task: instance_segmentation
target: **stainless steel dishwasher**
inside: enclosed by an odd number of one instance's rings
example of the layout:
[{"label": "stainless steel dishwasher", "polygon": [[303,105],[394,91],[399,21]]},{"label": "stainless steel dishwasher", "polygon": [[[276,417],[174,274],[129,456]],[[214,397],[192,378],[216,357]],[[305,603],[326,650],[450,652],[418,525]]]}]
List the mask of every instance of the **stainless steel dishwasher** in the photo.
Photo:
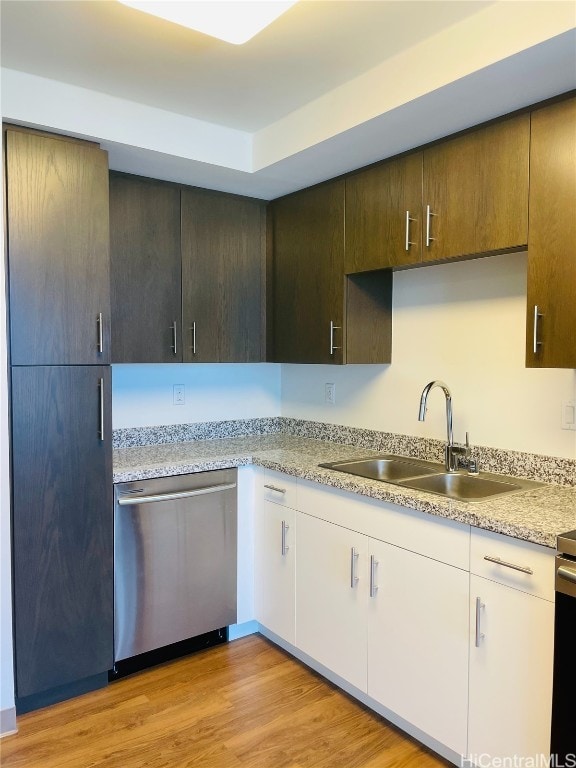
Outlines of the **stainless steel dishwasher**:
[{"label": "stainless steel dishwasher", "polygon": [[237,523],[236,469],[227,469],[123,483],[115,486],[114,578],[115,590],[114,622],[115,632],[115,670],[118,662],[218,630],[236,622]]}]

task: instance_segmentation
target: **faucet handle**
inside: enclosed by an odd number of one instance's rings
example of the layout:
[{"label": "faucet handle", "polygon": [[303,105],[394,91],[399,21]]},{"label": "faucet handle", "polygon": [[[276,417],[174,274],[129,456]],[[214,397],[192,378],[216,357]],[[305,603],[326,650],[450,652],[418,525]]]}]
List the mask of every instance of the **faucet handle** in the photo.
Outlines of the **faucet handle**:
[{"label": "faucet handle", "polygon": [[466,430],[465,457],[459,461],[460,465],[467,470],[468,474],[476,475],[479,474],[478,466],[478,462],[477,458],[472,455],[471,450],[469,438],[469,432]]}]

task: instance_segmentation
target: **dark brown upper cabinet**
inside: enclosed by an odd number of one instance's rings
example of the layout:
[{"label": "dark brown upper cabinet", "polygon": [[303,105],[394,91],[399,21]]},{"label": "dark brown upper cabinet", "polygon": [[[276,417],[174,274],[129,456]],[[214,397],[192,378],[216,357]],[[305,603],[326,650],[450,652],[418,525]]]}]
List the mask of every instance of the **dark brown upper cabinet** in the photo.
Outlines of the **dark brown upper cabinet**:
[{"label": "dark brown upper cabinet", "polygon": [[175,185],[112,172],[110,176],[110,242],[111,264],[112,342],[112,362],[135,363],[165,363],[182,361],[180,212],[180,189]]},{"label": "dark brown upper cabinet", "polygon": [[345,272],[350,273],[416,264],[422,259],[422,153],[418,152],[371,167],[346,178]]},{"label": "dark brown upper cabinet", "polygon": [[183,362],[261,362],[264,358],[264,332],[263,323],[265,251],[266,247],[266,203],[258,200],[193,188],[183,188],[181,195]]},{"label": "dark brown upper cabinet", "polygon": [[10,352],[12,365],[97,364],[110,362],[109,235],[107,153],[93,144],[8,128],[5,132],[6,152],[7,239],[8,247],[10,318]]},{"label": "dark brown upper cabinet", "polygon": [[526,362],[528,367],[576,368],[576,97],[532,112],[530,166],[530,212],[529,219]]},{"label": "dark brown upper cabinet", "polygon": [[17,710],[26,711],[34,697],[56,691],[55,700],[60,700],[62,687],[96,676],[106,676],[113,663],[113,523],[111,421],[111,374],[109,366],[20,366],[12,368],[11,390],[12,400],[14,624]]},{"label": "dark brown upper cabinet", "polygon": [[271,205],[273,252],[273,317],[274,339],[273,359],[277,362],[302,363],[353,363],[388,362],[390,358],[390,328],[391,273],[384,271],[346,278],[344,274],[344,207],[345,181],[340,179],[275,200]]},{"label": "dark brown upper cabinet", "polygon": [[423,261],[433,261],[500,252],[526,247],[528,239],[528,208],[530,115],[524,114],[473,131],[425,149],[423,153]]}]

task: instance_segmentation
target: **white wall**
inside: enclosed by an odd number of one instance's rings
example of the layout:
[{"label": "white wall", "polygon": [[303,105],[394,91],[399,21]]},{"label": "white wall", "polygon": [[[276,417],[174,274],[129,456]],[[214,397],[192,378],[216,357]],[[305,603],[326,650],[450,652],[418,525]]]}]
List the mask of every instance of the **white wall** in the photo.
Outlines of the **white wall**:
[{"label": "white wall", "polygon": [[[113,428],[148,426],[276,416],[280,415],[280,366],[261,364],[168,364],[164,365],[113,365]],[[185,405],[173,405],[173,385],[185,385]]]},{"label": "white wall", "polygon": [[[450,386],[453,395],[455,440],[463,440],[468,429],[473,444],[572,458],[576,458],[576,432],[561,430],[561,402],[576,398],[576,372],[572,370],[532,370],[524,368],[526,297],[526,254],[508,254],[472,261],[440,265],[394,273],[392,365],[386,366],[282,366],[282,415],[415,435],[445,439],[446,431],[444,398],[440,390],[431,392],[427,419],[423,424],[417,421],[418,406],[423,385],[434,379],[442,379]],[[336,406],[325,405],[324,385],[327,381],[336,383]]]}]

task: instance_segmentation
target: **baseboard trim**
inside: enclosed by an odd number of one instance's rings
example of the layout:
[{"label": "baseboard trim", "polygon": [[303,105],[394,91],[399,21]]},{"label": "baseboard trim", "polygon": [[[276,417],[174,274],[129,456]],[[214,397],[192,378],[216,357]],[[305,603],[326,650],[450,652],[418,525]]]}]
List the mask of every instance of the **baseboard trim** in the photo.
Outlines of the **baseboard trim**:
[{"label": "baseboard trim", "polygon": [[228,629],[228,637],[229,641],[235,640],[252,634],[256,634],[259,630],[259,625],[257,621],[253,620],[239,624],[230,625]]},{"label": "baseboard trim", "polygon": [[0,738],[17,732],[16,711],[15,706],[10,708],[0,710]]}]

